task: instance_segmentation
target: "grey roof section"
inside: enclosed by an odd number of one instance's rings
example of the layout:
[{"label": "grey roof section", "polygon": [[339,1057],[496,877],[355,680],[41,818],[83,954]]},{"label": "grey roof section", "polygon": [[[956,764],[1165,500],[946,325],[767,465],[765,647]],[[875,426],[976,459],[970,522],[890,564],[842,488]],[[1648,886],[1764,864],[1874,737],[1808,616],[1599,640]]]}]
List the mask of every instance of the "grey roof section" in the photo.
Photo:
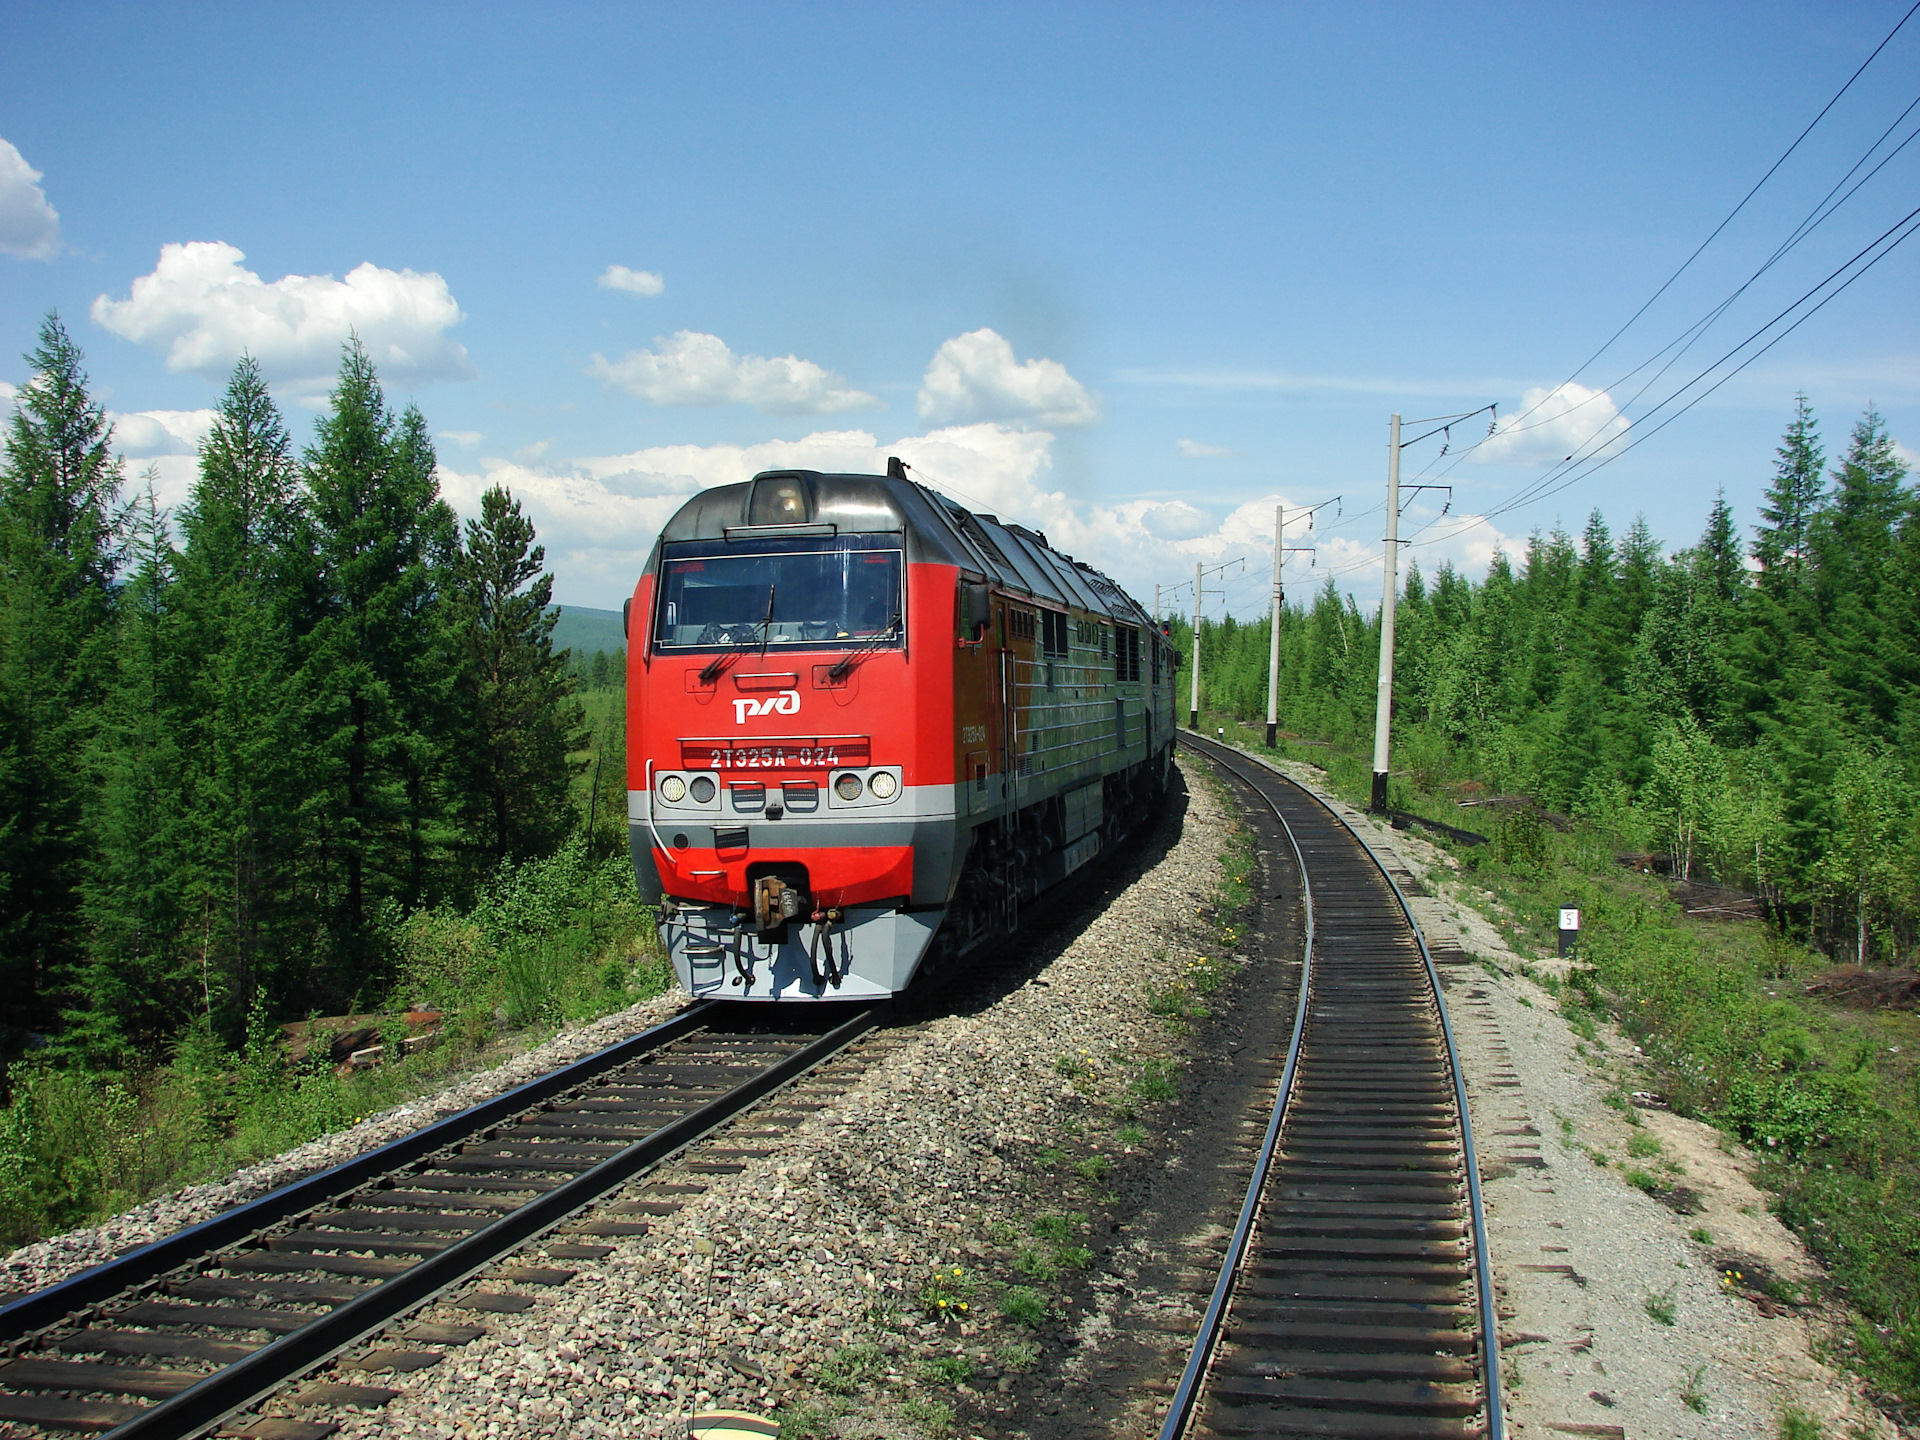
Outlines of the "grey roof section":
[{"label": "grey roof section", "polygon": [[[878,476],[797,471],[768,472],[804,476],[814,489],[816,524],[832,524],[841,532],[905,531],[909,562],[949,564],[1046,605],[1105,614],[1122,623],[1151,626],[1143,609],[1105,575],[1051,548],[1043,533],[968,510],[916,481]],[[751,481],[708,489],[690,498],[666,524],[647,561],[647,574],[656,572],[662,543],[727,539],[726,530],[744,526]],[[758,535],[778,535],[777,527],[756,529]]]}]

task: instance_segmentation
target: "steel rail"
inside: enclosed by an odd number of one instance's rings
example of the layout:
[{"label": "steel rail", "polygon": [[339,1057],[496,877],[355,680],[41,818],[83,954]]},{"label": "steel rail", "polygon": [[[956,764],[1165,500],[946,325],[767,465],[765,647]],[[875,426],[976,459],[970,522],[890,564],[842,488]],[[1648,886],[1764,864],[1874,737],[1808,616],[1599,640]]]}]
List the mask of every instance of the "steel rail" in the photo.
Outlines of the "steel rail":
[{"label": "steel rail", "polygon": [[[1480,1327],[1481,1375],[1485,1407],[1487,1440],[1505,1440],[1504,1411],[1499,1370],[1498,1328],[1483,1202],[1463,1072],[1436,967],[1425,938],[1404,893],[1369,841],[1325,800],[1264,760],[1184,728],[1177,736],[1191,748],[1246,781],[1250,777],[1223,757],[1229,755],[1250,763],[1304,795],[1342,828],[1360,847],[1389,888],[1417,944],[1440,1026],[1459,1123],[1468,1205],[1468,1224],[1474,1238],[1474,1272]],[[1189,1419],[1204,1369],[1226,1314],[1220,1293],[1231,1288],[1250,1236],[1238,1230],[1185,1374],[1160,1440],[1177,1440]],[[1282,1089],[1241,1218],[1246,1225],[1259,1188],[1270,1168],[1299,1047],[1301,1027],[1298,1017]],[[1280,817],[1298,859],[1301,850],[1290,826]],[[1279,816],[1278,806],[1255,785],[1256,794]],[[1303,975],[1301,990],[1302,1015],[1308,998],[1307,976]]]},{"label": "steel rail", "polygon": [[270,1227],[420,1159],[685,1036],[709,1023],[712,1000],[696,1004],[661,1024],[345,1162],[306,1177],[0,1307],[0,1348],[11,1346],[41,1330]]},{"label": "steel rail", "polygon": [[700,1138],[794,1078],[818,1066],[877,1024],[883,1008],[872,1006],[732,1090],[379,1285],[141,1413],[108,1432],[108,1440],[178,1440],[199,1435],[427,1303],[650,1166]]},{"label": "steel rail", "polygon": [[1286,1061],[1264,1137],[1218,1280],[1214,1288],[1197,1339],[1175,1391],[1159,1440],[1180,1440],[1200,1392],[1230,1301],[1235,1279],[1252,1236],[1261,1201],[1281,1133],[1306,1028],[1312,975],[1314,916],[1311,877],[1296,835],[1276,805],[1256,789],[1254,793],[1269,807],[1286,837],[1300,875],[1305,912],[1306,932],[1296,1008]]}]

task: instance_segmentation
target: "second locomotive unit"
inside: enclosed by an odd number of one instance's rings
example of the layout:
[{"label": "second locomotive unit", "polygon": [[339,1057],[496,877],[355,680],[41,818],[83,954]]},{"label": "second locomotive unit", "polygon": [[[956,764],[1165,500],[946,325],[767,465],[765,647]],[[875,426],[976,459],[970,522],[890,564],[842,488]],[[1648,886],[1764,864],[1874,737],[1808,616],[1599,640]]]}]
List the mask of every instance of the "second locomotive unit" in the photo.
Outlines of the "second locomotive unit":
[{"label": "second locomotive unit", "polygon": [[875,999],[904,990],[925,961],[954,959],[1015,928],[1023,906],[1109,848],[1147,814],[1164,789],[1172,757],[1174,655],[1142,608],[1102,574],[1050,548],[1043,534],[969,511],[911,479],[897,459],[885,477],[781,470],[695,494],[664,527],[629,603],[629,820],[633,863],[643,896],[657,904],[662,933],[680,982],[693,995],[772,1001]]}]

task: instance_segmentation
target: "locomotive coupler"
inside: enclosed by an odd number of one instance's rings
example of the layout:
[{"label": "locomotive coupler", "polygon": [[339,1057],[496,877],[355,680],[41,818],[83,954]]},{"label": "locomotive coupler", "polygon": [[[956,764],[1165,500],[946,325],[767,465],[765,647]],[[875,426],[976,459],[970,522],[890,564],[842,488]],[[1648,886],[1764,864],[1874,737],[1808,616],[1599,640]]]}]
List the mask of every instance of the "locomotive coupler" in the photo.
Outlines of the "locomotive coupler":
[{"label": "locomotive coupler", "polygon": [[763,936],[779,929],[790,920],[811,910],[810,898],[775,874],[756,879],[753,890],[753,908],[756,927]]}]

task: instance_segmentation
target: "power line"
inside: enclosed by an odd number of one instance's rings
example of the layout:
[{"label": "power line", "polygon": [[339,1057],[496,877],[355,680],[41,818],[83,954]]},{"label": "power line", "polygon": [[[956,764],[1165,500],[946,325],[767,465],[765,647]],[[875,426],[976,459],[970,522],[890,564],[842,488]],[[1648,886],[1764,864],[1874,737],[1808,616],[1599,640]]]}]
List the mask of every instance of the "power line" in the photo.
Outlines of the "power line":
[{"label": "power line", "polygon": [[[1651,438],[1704,400],[1785,339],[1920,228],[1920,207],[1902,221],[1906,228],[1854,274],[1846,278],[1827,296],[1714,383],[1652,429],[1636,436],[1630,443],[1611,454],[1592,459],[1593,463],[1585,470],[1569,476],[1544,494],[1556,493],[1579,480],[1586,478]],[[1663,406],[1700,380],[1727,357],[1661,402]]]},{"label": "power line", "polygon": [[[1652,418],[1681,395],[1726,363],[1747,346],[1759,338],[1858,263],[1866,256],[1885,243],[1886,249],[1869,261],[1831,293],[1823,297],[1807,315],[1803,316],[1784,332],[1765,347],[1769,349],[1781,339],[1834,298],[1869,269],[1907,237],[1902,233],[1888,243],[1888,239],[1920,215],[1920,208],[1916,208],[1894,224],[1804,293],[1698,373],[1691,379],[1671,392],[1668,396],[1638,419],[1643,422]],[[1554,472],[1566,466],[1582,463],[1592,455],[1581,455],[1577,453],[1569,457],[1528,488],[1535,491],[1559,478]],[[1488,513],[1493,514],[1501,513],[1521,503],[1526,503],[1530,496],[1523,491],[1522,496]],[[1755,358],[1757,354],[1741,364],[1741,370]],[[1582,449],[1594,444],[1591,438]],[[1611,444],[1613,439],[1608,439],[1602,445]],[[1910,228],[1906,233],[1912,233]]]},{"label": "power line", "polygon": [[1560,420],[1611,392],[1679,345],[1679,352],[1636,393],[1635,399],[1659,379],[1741,294],[1850,198],[1916,137],[1910,135],[1835,203],[1827,205],[1834,193],[1864,164],[1920,101],[1919,97],[1898,116],[1747,281],[1710,312],[1613,383],[1597,389],[1568,408],[1528,426],[1525,421],[1557,395],[1561,395],[1653,306],[1730,224],[1812,132],[1920,8],[1917,0],[1727,215],[1638,310],[1560,384],[1545,392],[1504,427],[1490,424],[1488,436],[1458,452],[1442,474],[1450,473],[1459,461],[1499,436],[1523,433]]},{"label": "power line", "polygon": [[1730,224],[1824,118],[1920,8],[1920,0],[1916,1],[1761,177],[1712,231],[1638,310],[1623,324],[1555,390],[1562,389],[1575,380],[1643,316]]},{"label": "power line", "polygon": [[[1482,524],[1499,515],[1554,494],[1604,467],[1656,434],[1712,394],[1786,338],[1857,281],[1920,228],[1920,207],[1914,209],[1781,311],[1679,387],[1639,419],[1644,423],[1697,385],[1828,286],[1835,287],[1771,339],[1650,431],[1645,431],[1609,455],[1577,452],[1565,458],[1513,499],[1483,513],[1470,522],[1421,544],[1434,544]],[[1611,446],[1618,435],[1605,439],[1600,448]],[[1581,451],[1588,451],[1594,442],[1590,439]]]}]

